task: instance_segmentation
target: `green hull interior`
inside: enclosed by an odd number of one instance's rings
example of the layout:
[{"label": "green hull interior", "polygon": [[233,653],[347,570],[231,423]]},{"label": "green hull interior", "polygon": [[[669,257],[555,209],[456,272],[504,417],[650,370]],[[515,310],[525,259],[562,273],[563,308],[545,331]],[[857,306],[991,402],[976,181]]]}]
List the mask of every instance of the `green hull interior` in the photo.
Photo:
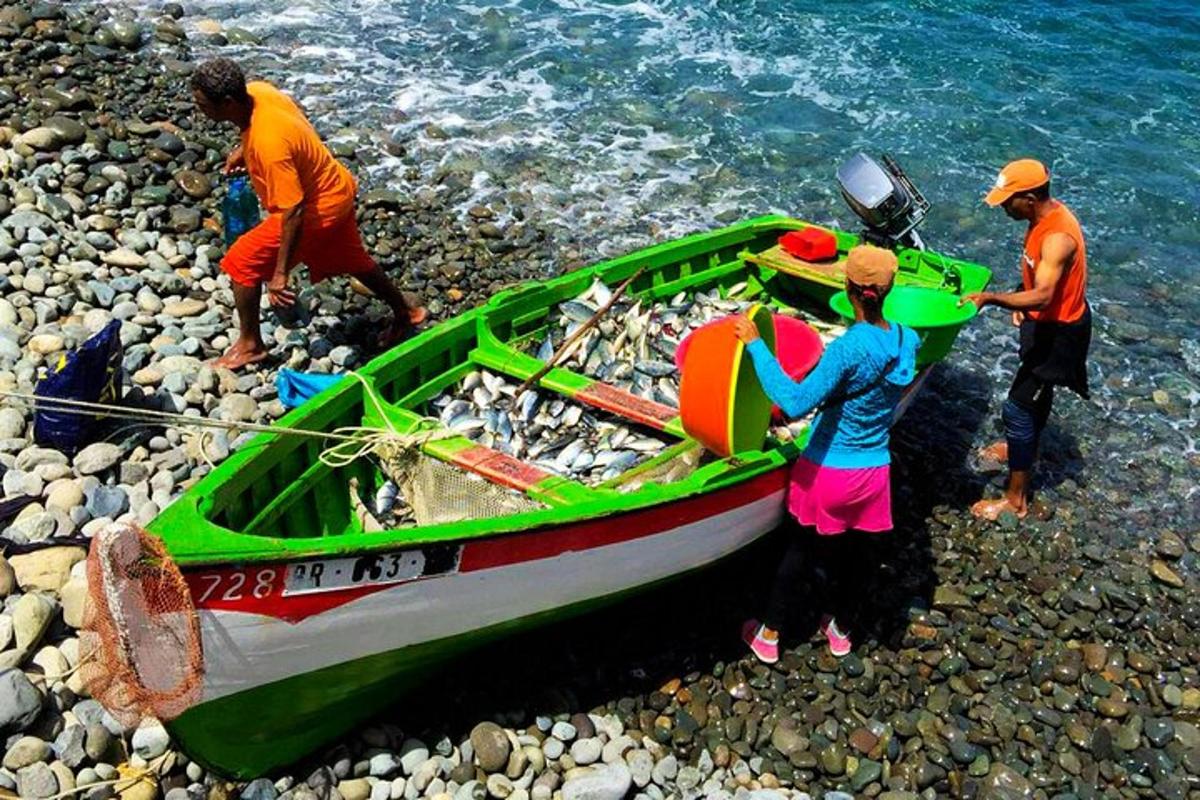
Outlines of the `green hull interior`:
[{"label": "green hull interior", "polygon": [[[730,486],[785,466],[796,454],[796,444],[770,440],[761,448],[710,461],[682,479],[625,491],[554,477],[539,482],[526,490],[542,507],[504,517],[369,533],[362,530],[351,509],[347,487],[351,477],[372,491],[385,479],[366,458],[339,469],[321,463],[322,439],[265,433],[252,440],[188,490],[150,525],[183,570],[393,550],[407,546],[504,535],[669,503]],[[784,310],[798,306],[836,320],[826,304],[834,290],[748,263],[742,256],[774,247],[781,235],[806,223],[773,215],[666,243],[548,280],[502,291],[478,308],[441,323],[371,361],[358,372],[362,380],[345,379],[281,419],[276,425],[318,431],[350,426],[390,424],[400,431],[420,430],[430,401],[473,369],[486,368],[518,381],[531,377],[543,365],[519,346],[544,335],[559,303],[583,293],[597,278],[613,287],[637,273],[628,293],[653,302],[684,291],[728,289],[744,283],[740,296]],[[449,641],[433,642],[344,664],[201,704],[170,725],[189,755],[221,771],[247,778],[294,760],[368,717],[445,659],[514,627],[538,623],[535,617]],[[992,276],[984,266],[904,249],[898,283],[947,284],[959,293],[983,290]],[[580,374],[554,367],[540,381],[541,388],[573,397],[594,382]],[[448,461],[472,442],[452,437],[425,444],[425,453]],[[677,418],[665,424],[664,432],[689,445]],[[842,252],[857,243],[855,235],[838,232]],[[370,387],[378,405],[365,393],[363,381]]]}]

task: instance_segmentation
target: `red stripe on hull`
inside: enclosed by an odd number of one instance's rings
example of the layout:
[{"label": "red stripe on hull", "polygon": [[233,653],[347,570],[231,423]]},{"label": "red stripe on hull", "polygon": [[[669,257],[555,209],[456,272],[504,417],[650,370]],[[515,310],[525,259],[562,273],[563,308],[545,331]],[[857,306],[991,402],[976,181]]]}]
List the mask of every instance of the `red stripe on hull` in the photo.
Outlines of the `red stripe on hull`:
[{"label": "red stripe on hull", "polygon": [[554,557],[563,553],[623,542],[682,526],[752,502],[786,487],[788,469],[775,470],[733,487],[664,505],[590,521],[567,525],[555,531],[534,531],[495,537],[469,543],[465,546],[460,564],[460,572],[488,569],[515,563]]}]

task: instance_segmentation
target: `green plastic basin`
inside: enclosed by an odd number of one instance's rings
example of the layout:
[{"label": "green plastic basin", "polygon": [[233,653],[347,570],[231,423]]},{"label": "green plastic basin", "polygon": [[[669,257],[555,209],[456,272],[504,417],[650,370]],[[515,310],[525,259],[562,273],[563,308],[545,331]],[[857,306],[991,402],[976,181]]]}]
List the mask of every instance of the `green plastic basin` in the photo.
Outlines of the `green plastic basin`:
[{"label": "green plastic basin", "polygon": [[[942,360],[950,351],[961,327],[976,315],[978,310],[972,302],[958,306],[959,296],[953,293],[920,287],[899,286],[893,288],[884,301],[883,314],[886,320],[905,325],[915,330],[921,337],[921,344],[917,357],[918,367]],[[829,301],[830,307],[848,322],[854,321],[853,308],[844,290],[833,295]]]}]

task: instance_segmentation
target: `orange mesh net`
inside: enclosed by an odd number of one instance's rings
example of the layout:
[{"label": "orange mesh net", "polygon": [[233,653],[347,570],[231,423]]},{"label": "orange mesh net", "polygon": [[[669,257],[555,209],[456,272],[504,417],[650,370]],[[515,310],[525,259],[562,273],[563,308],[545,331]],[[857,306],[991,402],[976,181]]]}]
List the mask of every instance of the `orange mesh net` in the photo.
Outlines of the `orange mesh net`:
[{"label": "orange mesh net", "polygon": [[92,696],[123,724],[131,726],[150,716],[164,721],[177,717],[199,700],[203,674],[203,661],[199,624],[187,583],[159,539],[136,527],[119,523],[107,527],[93,538],[87,564],[89,600],[81,633],[81,676]]}]

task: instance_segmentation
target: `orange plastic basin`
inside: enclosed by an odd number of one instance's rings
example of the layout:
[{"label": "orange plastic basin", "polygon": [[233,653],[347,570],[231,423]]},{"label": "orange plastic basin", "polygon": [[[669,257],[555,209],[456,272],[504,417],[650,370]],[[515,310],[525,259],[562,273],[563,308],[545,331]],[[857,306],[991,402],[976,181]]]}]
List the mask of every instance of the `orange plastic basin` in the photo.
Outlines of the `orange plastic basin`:
[{"label": "orange plastic basin", "polygon": [[[765,439],[769,423],[772,404],[762,390],[744,345],[733,333],[734,316],[695,330],[691,335],[683,363],[680,391],[680,413],[683,426],[687,434],[723,458],[737,452],[760,449]],[[755,304],[747,312],[770,350],[775,350],[775,329],[770,309]]]},{"label": "orange plastic basin", "polygon": [[[803,379],[818,363],[823,353],[823,342],[816,330],[802,320],[782,314],[773,314],[775,333],[775,353],[785,373],[795,381]],[[677,370],[681,371],[695,331],[683,339],[676,350],[674,358]],[[723,319],[719,319],[701,326],[700,330],[709,326],[722,323]]]}]

